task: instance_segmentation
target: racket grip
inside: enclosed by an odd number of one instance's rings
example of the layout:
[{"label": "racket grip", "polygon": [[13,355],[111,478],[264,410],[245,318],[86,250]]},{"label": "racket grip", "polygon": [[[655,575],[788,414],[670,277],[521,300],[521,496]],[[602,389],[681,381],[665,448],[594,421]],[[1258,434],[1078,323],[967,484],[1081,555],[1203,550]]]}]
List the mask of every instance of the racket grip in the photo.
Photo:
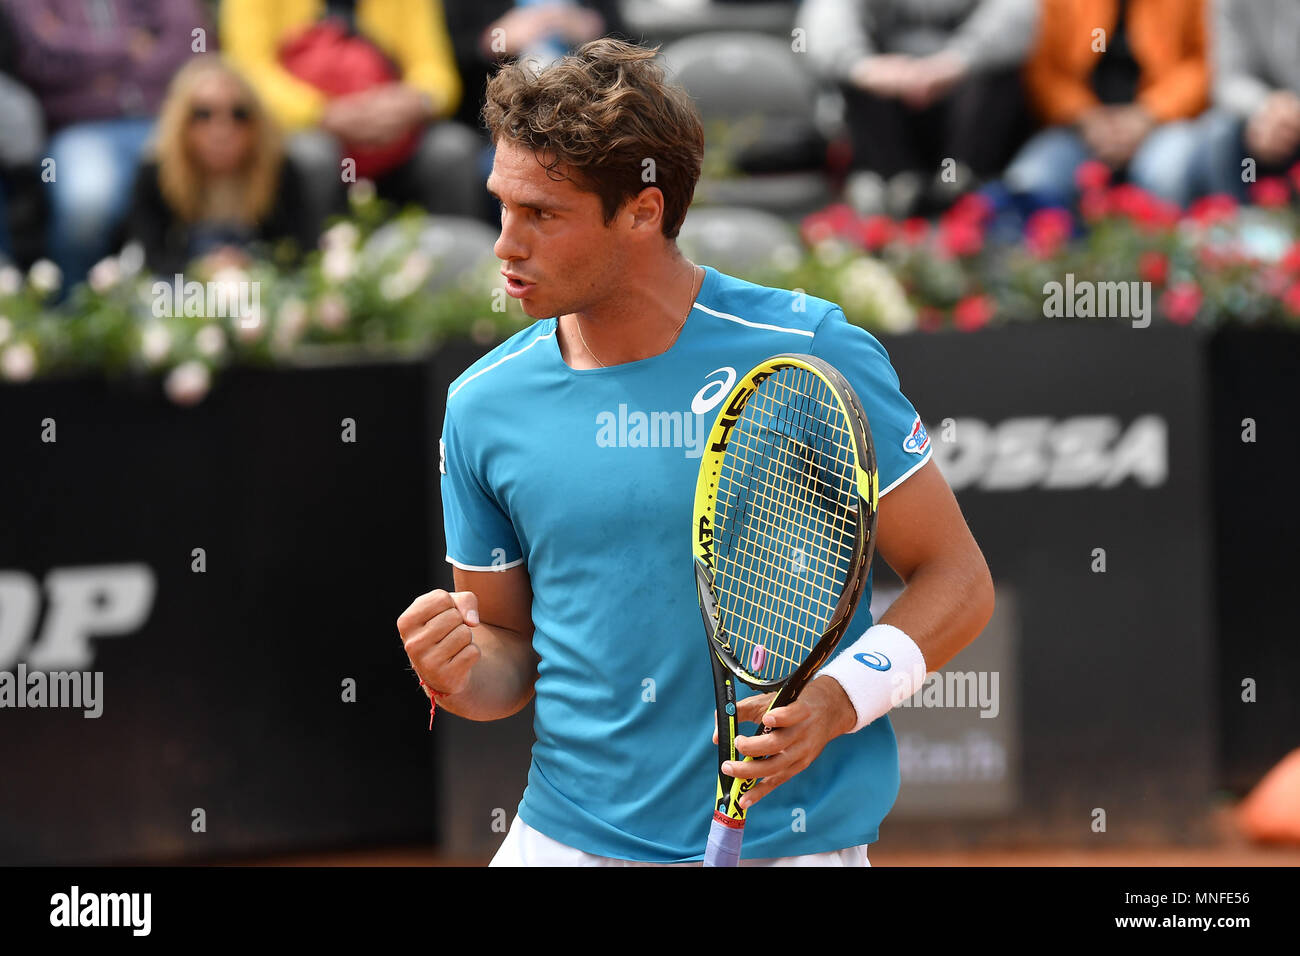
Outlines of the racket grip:
[{"label": "racket grip", "polygon": [[715,811],[709,834],[703,861],[704,867],[736,867],[739,861],[744,830],[743,822],[734,820],[720,812]]}]

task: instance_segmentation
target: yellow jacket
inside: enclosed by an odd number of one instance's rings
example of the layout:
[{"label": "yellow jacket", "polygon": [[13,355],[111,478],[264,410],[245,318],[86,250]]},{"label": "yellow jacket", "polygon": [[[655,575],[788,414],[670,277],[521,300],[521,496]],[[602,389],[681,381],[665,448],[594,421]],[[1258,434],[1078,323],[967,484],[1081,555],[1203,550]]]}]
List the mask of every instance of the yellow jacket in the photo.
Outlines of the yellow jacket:
[{"label": "yellow jacket", "polygon": [[[291,130],[318,125],[327,97],[285,70],[279,64],[277,51],[286,38],[316,22],[324,12],[323,0],[222,0],[219,9],[220,36],[224,54],[245,74],[281,126]],[[357,0],[357,29],[399,64],[404,82],[431,95],[439,116],[451,115],[459,104],[462,91],[440,0]]]}]

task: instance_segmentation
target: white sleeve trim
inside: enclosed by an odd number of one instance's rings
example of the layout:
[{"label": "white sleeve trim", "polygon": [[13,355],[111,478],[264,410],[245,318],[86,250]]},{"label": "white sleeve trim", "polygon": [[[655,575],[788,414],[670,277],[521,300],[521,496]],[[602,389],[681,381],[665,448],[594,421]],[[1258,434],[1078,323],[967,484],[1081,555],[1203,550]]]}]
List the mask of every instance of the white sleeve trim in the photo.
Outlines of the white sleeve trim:
[{"label": "white sleeve trim", "polygon": [[931,459],[933,452],[932,446],[925,454],[920,461],[885,488],[878,491],[878,497],[883,497],[903,482],[923,466]]},{"label": "white sleeve trim", "polygon": [[454,559],[448,554],[445,559],[449,563],[461,570],[481,572],[495,572],[502,571],[524,564],[524,557],[505,564],[489,566],[477,566],[462,563]]}]

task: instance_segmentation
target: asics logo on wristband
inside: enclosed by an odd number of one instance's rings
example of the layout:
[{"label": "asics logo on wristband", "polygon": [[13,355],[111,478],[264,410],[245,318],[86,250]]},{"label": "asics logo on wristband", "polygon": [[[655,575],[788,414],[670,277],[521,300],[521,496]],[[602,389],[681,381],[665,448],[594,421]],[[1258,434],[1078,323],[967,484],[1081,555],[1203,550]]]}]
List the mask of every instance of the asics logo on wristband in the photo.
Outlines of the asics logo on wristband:
[{"label": "asics logo on wristband", "polygon": [[873,669],[880,671],[885,671],[890,669],[892,665],[889,659],[884,655],[877,652],[862,652],[854,655],[853,659]]}]

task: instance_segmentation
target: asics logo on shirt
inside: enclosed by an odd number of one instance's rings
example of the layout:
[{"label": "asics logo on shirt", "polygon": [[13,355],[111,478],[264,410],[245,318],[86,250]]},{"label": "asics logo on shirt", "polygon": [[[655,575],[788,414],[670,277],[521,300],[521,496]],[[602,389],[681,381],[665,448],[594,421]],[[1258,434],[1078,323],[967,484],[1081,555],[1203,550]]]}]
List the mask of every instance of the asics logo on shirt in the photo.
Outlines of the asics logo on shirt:
[{"label": "asics logo on shirt", "polygon": [[735,382],[737,373],[733,367],[722,367],[709,373],[710,377],[725,372],[723,379],[709,381],[700,389],[692,399],[691,408],[694,413],[698,415],[707,413],[716,407],[730,391]]}]

